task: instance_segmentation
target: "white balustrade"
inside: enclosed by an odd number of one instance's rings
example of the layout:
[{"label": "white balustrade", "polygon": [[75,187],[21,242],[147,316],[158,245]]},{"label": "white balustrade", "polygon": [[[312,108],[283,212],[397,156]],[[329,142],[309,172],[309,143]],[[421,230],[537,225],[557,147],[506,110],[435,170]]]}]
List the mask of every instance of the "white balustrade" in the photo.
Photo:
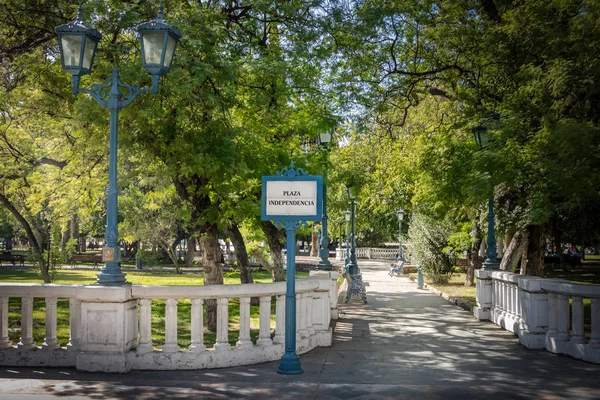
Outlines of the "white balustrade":
[{"label": "white balustrade", "polygon": [[[488,319],[519,336],[520,342],[528,348],[543,348],[554,353],[568,355],[591,362],[600,363],[600,286],[571,283],[563,280],[524,276],[503,271],[476,271],[477,281],[477,305],[474,310],[474,315],[481,320]],[[591,329],[585,331],[584,310],[586,301],[590,301],[591,321]],[[486,313],[487,299],[491,298],[490,313]]]},{"label": "white balustrade", "polygon": [[[0,366],[42,366],[76,366],[79,370],[125,372],[131,369],[196,369],[235,366],[277,360],[284,354],[286,282],[263,284],[192,286],[146,286],[108,287],[73,285],[0,284]],[[339,273],[321,271],[308,279],[296,280],[297,322],[297,353],[302,354],[316,347],[331,345],[332,333],[328,325],[332,317],[337,315],[337,292],[332,290]],[[165,341],[162,349],[156,349],[152,339],[152,300],[165,300]],[[178,305],[180,301],[191,301],[190,329],[191,343],[188,349],[180,349],[178,342]],[[217,301],[217,327],[214,349],[207,349],[204,343],[204,306],[207,300]],[[45,299],[45,323],[46,333],[42,348],[47,351],[37,352],[33,334],[34,298]],[[57,307],[59,299],[68,299],[70,311],[69,321],[70,337],[66,347],[60,347],[57,331]],[[9,299],[13,297],[21,299],[21,338],[16,347],[9,341]],[[236,347],[229,344],[229,305],[236,298],[239,302],[239,333]],[[253,297],[260,299],[258,337],[254,345],[251,334],[250,304]],[[271,298],[275,296],[275,332],[271,331]]]},{"label": "white balustrade", "polygon": [[377,259],[396,260],[398,255],[398,248],[362,248],[358,247],[360,248],[356,248],[356,257],[360,259]]}]

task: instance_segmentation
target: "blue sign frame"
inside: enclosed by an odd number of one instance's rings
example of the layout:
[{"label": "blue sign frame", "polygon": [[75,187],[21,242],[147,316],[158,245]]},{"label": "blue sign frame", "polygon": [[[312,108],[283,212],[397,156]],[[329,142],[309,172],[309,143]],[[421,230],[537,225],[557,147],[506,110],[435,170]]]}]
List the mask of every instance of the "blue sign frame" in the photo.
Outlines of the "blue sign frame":
[{"label": "blue sign frame", "polygon": [[[262,176],[262,182],[261,205],[261,220],[280,221],[321,221],[322,217],[323,199],[323,182],[321,176],[310,176],[307,172],[300,168],[295,169],[293,161],[292,160],[290,168],[284,168],[278,172],[276,176]],[[268,181],[312,181],[316,182],[317,196],[316,213],[313,215],[272,215],[266,213],[266,189]]]}]

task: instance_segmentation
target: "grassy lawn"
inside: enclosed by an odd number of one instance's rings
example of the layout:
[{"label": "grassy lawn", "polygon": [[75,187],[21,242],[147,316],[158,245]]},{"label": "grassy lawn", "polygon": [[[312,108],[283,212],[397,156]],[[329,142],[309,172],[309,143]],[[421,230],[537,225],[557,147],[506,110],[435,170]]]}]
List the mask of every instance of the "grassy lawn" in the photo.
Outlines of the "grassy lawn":
[{"label": "grassy lawn", "polygon": [[447,284],[433,284],[427,276],[424,276],[425,283],[449,295],[460,299],[471,306],[475,306],[476,302],[476,289],[474,284],[472,287],[465,287],[465,273],[454,273]]},{"label": "grassy lawn", "polygon": [[[134,271],[126,271],[128,281],[137,285],[203,285],[204,279],[202,273],[183,274]],[[181,347],[189,347],[191,340],[191,300],[181,299],[178,304],[178,342]],[[158,349],[164,344],[165,322],[165,302],[161,300],[152,300],[152,337],[153,343]],[[96,275],[101,270],[81,270],[63,269],[58,271],[54,283],[61,284],[94,284],[96,280]],[[68,343],[69,335],[69,299],[59,299],[57,305],[57,336],[62,347]],[[13,344],[18,342],[20,337],[21,311],[21,298],[9,298],[9,336]],[[34,308],[33,335],[35,341],[38,345],[42,345],[45,335],[45,302],[43,298],[34,298]],[[42,283],[38,273],[34,270],[0,270],[0,281],[5,282],[32,283]],[[239,299],[231,298],[229,302],[229,343],[235,346],[239,333]],[[259,305],[251,306],[251,319],[250,324],[252,341],[256,342],[259,332]],[[253,271],[253,278],[256,283],[266,283],[272,281],[270,274],[264,271]],[[224,272],[224,284],[240,284],[239,272]],[[213,347],[216,339],[216,334],[205,330],[204,341],[207,348]],[[275,327],[275,300],[273,296],[271,304],[271,329]],[[299,272],[295,275],[299,278],[306,278],[309,274],[305,272]]]}]

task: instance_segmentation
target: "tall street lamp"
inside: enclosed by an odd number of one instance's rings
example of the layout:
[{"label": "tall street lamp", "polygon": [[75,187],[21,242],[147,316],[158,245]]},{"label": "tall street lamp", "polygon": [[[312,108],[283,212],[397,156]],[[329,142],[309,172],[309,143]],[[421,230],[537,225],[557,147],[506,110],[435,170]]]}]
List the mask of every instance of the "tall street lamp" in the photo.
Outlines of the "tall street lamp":
[{"label": "tall street lamp", "polygon": [[397,260],[402,262],[403,258],[402,241],[401,237],[402,229],[402,223],[404,216],[404,212],[402,208],[397,211],[397,215],[399,223],[399,245],[398,256]]},{"label": "tall street lamp", "polygon": [[355,201],[356,197],[356,189],[354,185],[348,183],[347,187],[347,191],[348,195],[351,200],[351,246],[350,257],[348,270],[351,275],[356,275],[359,271],[356,256],[355,230],[355,225],[356,203]]},{"label": "tall street lamp", "polygon": [[349,236],[349,230],[348,225],[352,218],[352,213],[350,210],[346,210],[344,214],[346,224],[345,229],[346,227],[346,247],[344,265],[348,265],[350,262],[350,257]]},{"label": "tall street lamp", "polygon": [[80,78],[91,72],[98,43],[103,36],[83,21],[81,5],[79,6],[77,19],[55,28],[57,34],[63,69],[72,75],[72,91],[75,96],[80,92],[87,93],[110,112],[109,184],[106,191],[107,199],[107,220],[103,256],[104,266],[97,279],[98,285],[117,286],[128,284],[120,267],[120,248],[118,244],[118,229],[117,225],[118,205],[117,168],[118,118],[119,110],[127,106],[140,94],[151,91],[155,96],[158,92],[160,76],[169,72],[177,44],[181,36],[179,29],[164,22],[162,2],[156,19],[139,25],[137,29],[140,34],[142,65],[152,75],[152,87],[140,89],[138,85],[126,85],[120,81],[117,67],[113,68],[112,76],[105,84],[92,84],[90,89],[79,89]]},{"label": "tall street lamp", "polygon": [[[486,259],[482,265],[482,269],[487,270],[492,270],[499,269],[499,264],[497,261],[497,257],[495,235],[495,219],[493,207],[494,203],[493,183],[491,190],[492,192],[488,202],[488,231],[487,240]],[[490,143],[490,139],[487,128],[482,124],[480,124],[473,129],[475,140],[481,152],[488,147]],[[497,116],[492,116],[493,119],[497,119]]]},{"label": "tall street lamp", "polygon": [[[322,219],[321,239],[320,246],[320,256],[321,260],[318,264],[317,269],[326,270],[332,270],[332,266],[328,259],[329,258],[329,254],[328,221],[326,201],[327,197],[326,185],[327,181],[327,165],[324,172],[323,186]],[[324,132],[319,134],[319,144],[323,147],[327,154],[329,144],[332,138],[332,132]]]}]

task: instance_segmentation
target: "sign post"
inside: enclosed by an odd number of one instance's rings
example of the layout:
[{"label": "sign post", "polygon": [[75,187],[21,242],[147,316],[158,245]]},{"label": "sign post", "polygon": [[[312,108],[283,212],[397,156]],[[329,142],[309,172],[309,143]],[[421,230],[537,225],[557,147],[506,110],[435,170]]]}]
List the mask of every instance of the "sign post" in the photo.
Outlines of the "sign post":
[{"label": "sign post", "polygon": [[290,168],[284,168],[274,176],[262,176],[262,220],[270,220],[275,221],[275,225],[286,229],[287,251],[286,292],[285,313],[285,352],[281,359],[278,373],[285,374],[303,374],[299,357],[296,353],[296,306],[295,283],[295,256],[296,230],[308,221],[316,221],[321,220],[323,195],[322,176],[311,176],[300,168],[296,169],[292,160]]}]

